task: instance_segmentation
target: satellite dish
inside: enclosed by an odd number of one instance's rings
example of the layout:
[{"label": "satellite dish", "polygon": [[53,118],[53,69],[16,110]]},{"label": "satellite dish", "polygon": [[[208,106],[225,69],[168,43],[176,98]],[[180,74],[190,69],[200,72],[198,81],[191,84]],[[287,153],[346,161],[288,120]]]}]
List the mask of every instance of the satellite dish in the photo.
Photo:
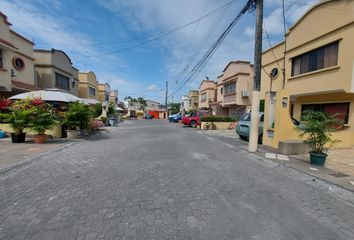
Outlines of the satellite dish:
[{"label": "satellite dish", "polygon": [[279,72],[278,68],[273,68],[270,73],[270,76],[272,80],[278,77],[279,73]]}]

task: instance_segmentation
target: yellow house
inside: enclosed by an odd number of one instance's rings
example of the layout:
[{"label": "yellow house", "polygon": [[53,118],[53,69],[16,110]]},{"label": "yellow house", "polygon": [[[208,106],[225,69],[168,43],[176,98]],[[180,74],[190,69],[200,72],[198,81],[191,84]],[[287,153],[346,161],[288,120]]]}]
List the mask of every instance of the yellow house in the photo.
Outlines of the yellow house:
[{"label": "yellow house", "polygon": [[6,98],[21,93],[29,91],[37,90],[34,78],[34,64],[33,47],[34,43],[26,38],[15,32],[10,28],[11,24],[8,20],[6,15],[0,12],[0,83],[0,97],[4,97]]},{"label": "yellow house", "polygon": [[185,110],[188,111],[194,111],[198,110],[198,90],[190,90],[188,94],[188,103]]},{"label": "yellow house", "polygon": [[253,73],[253,65],[246,61],[230,61],[224,69],[222,74],[218,77],[217,88],[217,103],[213,105],[213,111],[218,115],[241,116],[247,109],[251,105],[252,99]]},{"label": "yellow house", "polygon": [[114,103],[117,107],[118,105],[118,91],[116,90],[111,90],[109,94],[109,102]]},{"label": "yellow house", "polygon": [[98,83],[98,100],[103,103],[104,102],[108,103],[109,101],[111,89],[110,91],[110,85],[107,83]]},{"label": "yellow house", "polygon": [[82,98],[93,99],[98,101],[99,100],[98,85],[98,81],[96,80],[96,76],[94,72],[92,71],[88,71],[90,72],[79,72],[79,97]]},{"label": "yellow house", "polygon": [[57,88],[65,91],[78,97],[78,69],[74,68],[70,58],[64,51],[55,49],[48,50],[36,49],[34,50],[35,64],[35,78],[38,87],[42,89],[49,88]]},{"label": "yellow house", "polygon": [[[261,92],[265,94],[265,112],[263,138],[263,145],[279,148],[279,142],[286,143],[295,140],[300,140],[290,117],[300,120],[302,112],[306,110],[323,111],[333,114],[338,113],[338,117],[345,122],[345,129],[333,135],[342,141],[334,147],[350,147],[354,145],[354,52],[353,48],[354,38],[354,1],[340,0],[327,0],[319,3],[306,12],[289,30],[285,37],[285,41],[264,52],[262,56],[263,69],[262,74]],[[282,70],[285,63],[284,75]]]},{"label": "yellow house", "polygon": [[216,102],[217,90],[217,84],[215,81],[209,80],[202,80],[199,87],[199,101],[198,106],[200,110],[208,110],[211,106],[212,103]]}]

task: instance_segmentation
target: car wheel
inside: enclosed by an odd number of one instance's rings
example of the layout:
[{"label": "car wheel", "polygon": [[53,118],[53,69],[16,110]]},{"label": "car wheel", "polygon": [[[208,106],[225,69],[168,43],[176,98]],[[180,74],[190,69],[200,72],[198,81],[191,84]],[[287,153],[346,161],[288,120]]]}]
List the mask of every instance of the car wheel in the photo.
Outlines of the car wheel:
[{"label": "car wheel", "polygon": [[258,144],[262,144],[263,142],[263,134],[261,134],[258,138]]},{"label": "car wheel", "polygon": [[245,140],[246,142],[247,138],[246,136],[239,135],[239,137],[241,140]]},{"label": "car wheel", "polygon": [[196,121],[192,121],[191,120],[190,125],[192,128],[196,128],[197,126]]}]

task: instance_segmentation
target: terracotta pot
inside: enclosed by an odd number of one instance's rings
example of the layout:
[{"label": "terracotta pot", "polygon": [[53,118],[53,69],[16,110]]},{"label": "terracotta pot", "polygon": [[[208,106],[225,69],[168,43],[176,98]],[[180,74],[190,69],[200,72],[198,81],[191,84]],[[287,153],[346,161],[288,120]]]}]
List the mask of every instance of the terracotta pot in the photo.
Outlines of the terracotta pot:
[{"label": "terracotta pot", "polygon": [[67,130],[67,138],[70,139],[74,139],[78,138],[79,134],[79,131],[77,130]]},{"label": "terracotta pot", "polygon": [[46,134],[37,134],[33,136],[34,142],[37,144],[42,144],[46,142],[48,137]]}]

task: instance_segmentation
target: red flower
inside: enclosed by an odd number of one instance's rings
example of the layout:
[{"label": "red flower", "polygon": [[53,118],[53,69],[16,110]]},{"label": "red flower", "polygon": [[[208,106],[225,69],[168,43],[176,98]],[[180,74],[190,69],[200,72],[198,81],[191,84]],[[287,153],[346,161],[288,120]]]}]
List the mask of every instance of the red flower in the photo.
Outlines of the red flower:
[{"label": "red flower", "polygon": [[0,99],[0,109],[5,109],[10,106],[11,102],[11,101],[5,98],[1,98],[3,99]]},{"label": "red flower", "polygon": [[31,100],[32,105],[36,106],[40,106],[44,104],[44,101],[39,97],[37,97]]}]

